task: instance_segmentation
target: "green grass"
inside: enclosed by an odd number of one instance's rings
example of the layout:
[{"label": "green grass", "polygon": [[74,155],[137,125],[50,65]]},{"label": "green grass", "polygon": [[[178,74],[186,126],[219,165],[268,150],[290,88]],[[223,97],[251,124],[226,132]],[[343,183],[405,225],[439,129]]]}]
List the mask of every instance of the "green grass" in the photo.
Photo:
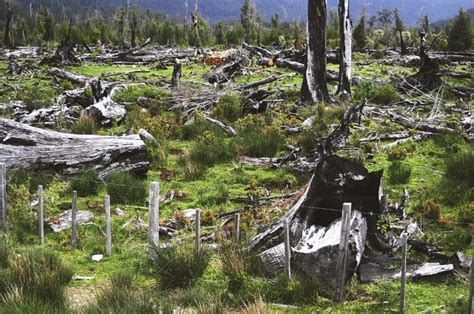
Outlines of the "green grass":
[{"label": "green grass", "polygon": [[[163,223],[186,209],[200,207],[203,211],[203,233],[207,235],[215,231],[214,226],[223,222],[212,216],[216,213],[239,209],[247,205],[236,200],[251,195],[264,196],[278,196],[298,189],[308,182],[310,173],[298,174],[282,169],[272,169],[238,165],[238,156],[206,159],[220,144],[204,145],[194,157],[206,164],[206,171],[193,178],[186,178],[179,160],[182,155],[196,147],[197,139],[207,131],[223,139],[223,133],[213,126],[201,121],[187,128],[181,128],[179,119],[165,119],[153,112],[148,115],[129,117],[128,123],[98,130],[98,134],[118,134],[130,127],[135,130],[145,124],[154,134],[167,139],[167,162],[157,162],[143,179],[136,182],[140,188],[139,197],[122,186],[135,185],[126,174],[119,180],[115,191],[87,186],[94,191],[79,196],[78,209],[93,211],[93,222],[78,227],[78,250],[71,251],[70,230],[55,234],[46,228],[46,250],[56,252],[70,264],[75,275],[94,277],[91,281],[74,281],[69,284],[76,287],[108,287],[109,278],[119,271],[134,275],[132,287],[127,287],[126,303],[118,305],[122,309],[137,310],[136,303],[151,297],[156,306],[170,303],[181,308],[241,310],[244,302],[251,303],[260,298],[267,303],[291,303],[301,307],[296,310],[271,309],[277,312],[311,313],[318,312],[351,313],[378,313],[398,311],[399,281],[362,284],[354,279],[348,287],[348,299],[342,304],[333,303],[331,291],[299,278],[289,283],[282,278],[272,279],[263,277],[248,270],[242,273],[238,263],[239,251],[225,264],[219,253],[211,253],[208,265],[195,280],[191,288],[159,289],[160,278],[148,262],[146,225],[148,221],[147,196],[147,183],[159,180],[161,196],[166,197],[175,191],[175,199],[170,203],[160,202],[160,218]],[[469,221],[473,190],[463,178],[465,173],[469,173],[470,158],[459,157],[472,152],[472,146],[459,139],[446,136],[413,144],[405,144],[396,152],[377,151],[373,160],[365,160],[365,165],[371,170],[385,169],[385,190],[393,203],[398,202],[404,188],[408,186],[411,196],[408,212],[414,214],[416,207],[430,199],[440,206],[439,222],[424,222],[424,239],[445,247],[449,254],[459,250],[471,254],[472,229],[463,225],[452,226],[451,221]],[[45,206],[47,219],[70,207],[74,181],[52,176],[48,178],[39,174],[13,178],[10,183],[18,186],[7,195],[15,197],[9,204],[15,222],[10,242],[20,250],[38,244],[37,225],[31,205],[38,184],[45,185]],[[442,278],[438,282],[409,280],[407,290],[407,313],[430,312],[461,313],[468,293],[468,285],[451,276]],[[263,124],[254,134],[268,128],[301,123],[292,112],[303,77],[285,69],[256,67],[251,69],[251,74],[238,77],[233,81],[238,84],[251,83],[273,75],[288,75],[283,79],[268,86],[279,87],[285,94],[270,99],[284,98],[284,104],[272,107]],[[129,83],[167,81],[171,78],[172,67],[160,71],[152,66],[100,65],[86,64],[68,69],[78,74]],[[379,60],[370,59],[364,54],[355,53],[354,75],[385,80],[414,73],[416,68],[385,65]],[[286,210],[284,205],[279,204],[274,207],[261,206],[258,210],[249,209],[242,216],[242,233],[244,240],[256,233],[258,227],[271,223]],[[113,246],[112,255],[97,263],[91,261],[92,254],[105,254],[105,218],[103,200],[106,193],[113,194],[112,218]],[[265,156],[283,154],[287,144],[294,144],[297,139],[282,133],[282,140],[277,143],[267,140],[264,144],[270,144],[263,150],[251,149],[250,140],[240,144],[242,152]],[[50,306],[33,301],[10,305],[0,303],[0,312],[17,313],[53,312]],[[166,101],[167,93],[153,87],[134,87],[121,94],[121,100],[135,102],[140,95]],[[183,67],[183,81],[194,88],[199,89],[211,67],[199,65]],[[17,84],[20,89],[43,88],[53,85],[51,78],[24,78],[7,82]],[[399,159],[412,169],[409,180],[391,180],[389,169],[393,162]],[[230,108],[225,108],[216,116],[238,128],[236,99],[232,99]],[[379,133],[401,131],[400,127],[384,121],[370,121],[366,125],[370,131]],[[178,230],[176,237],[183,240],[183,245],[192,246],[193,231],[189,229]],[[17,97],[11,90],[0,91],[0,102]],[[117,310],[117,303],[102,305],[101,311],[109,312]],[[328,126],[338,122],[332,115],[321,119]],[[308,110],[298,110],[298,115],[303,118],[315,113]],[[351,137],[351,144],[364,135],[356,131]],[[451,80],[458,85],[468,85],[470,80]],[[101,310],[93,305],[87,309],[92,314]],[[310,144],[314,130],[304,135]],[[160,237],[161,243],[170,243],[170,238]],[[6,67],[6,62],[0,62],[0,74]],[[330,70],[337,70],[338,65],[327,65]],[[116,215],[117,207],[124,212],[123,216]],[[454,70],[469,71],[462,66],[457,66]],[[233,139],[225,138],[223,144],[229,144]],[[360,101],[365,94],[363,90],[358,96]],[[138,69],[141,73],[129,73]],[[0,245],[0,269],[2,264]]]}]

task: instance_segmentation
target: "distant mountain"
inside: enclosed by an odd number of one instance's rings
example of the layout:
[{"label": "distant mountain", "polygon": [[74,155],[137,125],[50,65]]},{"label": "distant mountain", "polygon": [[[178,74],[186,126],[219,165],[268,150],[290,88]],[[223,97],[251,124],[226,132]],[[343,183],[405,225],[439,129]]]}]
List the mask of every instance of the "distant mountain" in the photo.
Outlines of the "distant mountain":
[{"label": "distant mountain", "polygon": [[[432,27],[436,27],[445,28],[449,21],[450,21],[454,19],[454,17],[450,19],[447,19],[439,20],[431,24]],[[466,10],[467,13],[470,17],[472,26],[474,27],[474,8],[470,8],[472,9]]]},{"label": "distant mountain", "polygon": [[[373,15],[382,9],[399,9],[405,24],[412,26],[417,24],[419,17],[423,14],[428,14],[431,21],[447,19],[455,15],[461,6],[466,9],[472,7],[473,0],[350,0],[353,18],[357,20],[362,2],[367,3],[369,14]],[[275,13],[279,14],[281,18],[285,20],[306,19],[307,0],[254,0],[261,14],[267,20]],[[200,11],[205,18],[211,21],[238,19],[240,15],[240,9],[244,0],[200,0]],[[63,6],[76,12],[86,9],[96,9],[126,5],[127,0],[15,0],[27,7],[31,1],[34,7],[42,5],[53,6],[57,8]],[[194,0],[130,0],[131,5],[163,13],[172,16],[188,17],[194,6]],[[337,9],[338,0],[328,0],[328,4],[331,9]]]}]

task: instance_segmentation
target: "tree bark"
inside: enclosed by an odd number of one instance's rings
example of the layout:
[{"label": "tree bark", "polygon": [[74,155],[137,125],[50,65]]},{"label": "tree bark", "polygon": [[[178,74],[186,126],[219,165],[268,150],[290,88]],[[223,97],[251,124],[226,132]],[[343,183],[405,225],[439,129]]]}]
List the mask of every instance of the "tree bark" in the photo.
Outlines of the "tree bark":
[{"label": "tree bark", "polygon": [[6,163],[8,169],[25,169],[42,170],[60,173],[64,175],[73,175],[87,169],[95,169],[102,178],[114,171],[131,171],[141,175],[146,174],[149,164],[145,144],[138,135],[130,136],[121,136],[78,135],[62,133],[33,127],[6,119],[0,119],[0,160]]},{"label": "tree bark", "polygon": [[339,83],[337,93],[344,93],[351,94],[351,87],[352,65],[352,27],[350,19],[349,10],[349,0],[339,0],[339,11],[340,33],[340,50],[341,50],[339,58],[340,58],[339,69]]},{"label": "tree bark", "polygon": [[199,1],[197,0],[195,0],[195,9],[193,13],[191,14],[194,32],[195,38],[195,44],[196,48],[200,48],[201,46],[201,41],[199,32],[198,21],[198,9]]},{"label": "tree bark", "polygon": [[176,89],[180,89],[180,83],[182,68],[182,66],[179,60],[180,59],[176,59],[174,65],[174,69],[172,75],[172,88]]},{"label": "tree bark", "polygon": [[401,55],[405,55],[408,54],[408,51],[405,43],[404,40],[402,31],[399,31],[400,41],[401,51]]},{"label": "tree bark", "polygon": [[5,27],[4,32],[3,44],[3,48],[6,49],[11,47],[10,38],[11,21],[12,17],[12,13],[13,13],[10,5],[10,1],[7,1],[7,14]]},{"label": "tree bark", "polygon": [[316,103],[319,101],[329,101],[329,95],[327,87],[326,72],[326,23],[327,7],[326,0],[308,0],[308,25],[307,48],[307,57],[306,72],[304,76],[301,92],[301,99],[305,102]]},{"label": "tree bark", "polygon": [[136,16],[136,12],[135,11],[131,13],[133,14],[132,15],[131,30],[131,47],[133,48],[137,46],[136,39],[137,29],[138,25],[138,21]]}]

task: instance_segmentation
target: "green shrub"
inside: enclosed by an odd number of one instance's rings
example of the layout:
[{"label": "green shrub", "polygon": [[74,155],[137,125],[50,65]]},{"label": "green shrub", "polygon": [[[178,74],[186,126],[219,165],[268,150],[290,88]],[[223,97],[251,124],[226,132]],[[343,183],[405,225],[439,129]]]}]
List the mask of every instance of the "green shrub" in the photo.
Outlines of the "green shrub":
[{"label": "green shrub", "polygon": [[226,142],[224,138],[214,133],[207,131],[200,136],[196,140],[193,145],[190,152],[190,158],[193,163],[210,167],[218,163],[232,160],[235,156],[235,150],[232,142]]},{"label": "green shrub", "polygon": [[248,116],[238,121],[238,131],[239,135],[237,141],[240,151],[251,157],[273,157],[284,147],[285,139],[279,128],[267,123],[263,117],[259,115],[248,115]]},{"label": "green shrub", "polygon": [[182,173],[185,178],[189,180],[196,180],[204,176],[208,168],[206,165],[194,163],[191,159],[189,153],[188,153],[179,157],[177,161],[177,164],[181,170]]},{"label": "green shrub", "polygon": [[434,200],[430,199],[419,205],[415,208],[415,216],[425,218],[425,219],[438,220],[440,217],[441,213],[441,209],[440,205],[435,202]]},{"label": "green shrub", "polygon": [[313,115],[314,119],[313,125],[308,129],[303,130],[297,137],[297,145],[302,148],[305,153],[311,152],[315,147],[318,139],[324,137],[328,135],[329,127],[328,123],[330,119],[326,111],[325,106],[321,104],[317,108]]},{"label": "green shrub", "polygon": [[222,263],[222,269],[224,274],[228,279],[228,290],[232,293],[238,293],[244,286],[249,277],[249,274],[262,275],[262,269],[260,259],[251,254],[239,244],[236,243],[232,240],[221,238],[219,241],[221,248],[219,252],[220,259]]},{"label": "green shrub", "polygon": [[147,150],[148,156],[151,162],[151,165],[153,169],[157,169],[161,167],[164,167],[167,163],[168,157],[168,153],[167,144],[165,143],[160,143],[153,145],[149,145],[147,146]]},{"label": "green shrub", "polygon": [[362,102],[366,99],[371,100],[374,94],[374,87],[371,81],[364,81],[359,84],[355,85],[353,89],[353,99],[358,102]]},{"label": "green shrub", "polygon": [[117,102],[136,102],[139,97],[145,97],[154,99],[159,100],[165,100],[169,97],[169,93],[164,90],[154,86],[144,85],[132,85],[120,90],[113,95],[113,100]]},{"label": "green shrub", "polygon": [[77,191],[78,195],[79,196],[83,197],[96,195],[99,191],[101,186],[101,182],[97,172],[93,170],[87,170],[75,176],[71,183],[71,188],[73,191]]},{"label": "green shrub", "polygon": [[243,110],[240,99],[240,95],[233,93],[222,96],[219,100],[214,112],[216,118],[224,122],[234,122],[243,116]]},{"label": "green shrub", "polygon": [[194,139],[201,135],[205,132],[209,131],[221,137],[225,137],[225,133],[218,127],[214,124],[206,120],[203,115],[197,113],[194,118],[194,122],[183,126],[181,132],[182,130],[182,140],[189,140]]},{"label": "green shrub", "polygon": [[436,145],[440,146],[441,147],[448,153],[458,153],[460,149],[460,146],[464,141],[460,134],[446,133],[445,134],[441,134],[434,137],[433,139]]},{"label": "green shrub", "polygon": [[153,115],[143,109],[137,105],[134,105],[127,113],[125,120],[125,126],[131,129],[135,132],[137,132],[141,129],[145,129],[159,141],[161,142],[165,139],[172,139],[177,138],[181,135],[180,118],[175,112],[162,112],[157,115]]},{"label": "green shrub", "polygon": [[403,145],[394,147],[388,150],[387,153],[388,160],[393,161],[398,161],[403,160],[410,156],[416,149],[416,145],[415,142],[411,141]]},{"label": "green shrub", "polygon": [[397,184],[404,184],[408,183],[409,180],[412,173],[412,166],[407,163],[402,162],[398,161],[393,161],[395,162],[392,162],[388,170],[388,174],[390,183]]},{"label": "green shrub", "polygon": [[31,193],[25,185],[10,184],[8,192],[9,200],[8,222],[10,234],[15,238],[15,240],[21,243],[30,243],[34,238],[34,230],[36,230],[36,220],[30,204]]},{"label": "green shrub", "polygon": [[97,297],[97,303],[83,312],[88,313],[125,313],[160,313],[160,307],[154,302],[152,298],[148,297],[144,294],[134,291],[134,280],[131,275],[123,272],[119,272],[110,276],[110,285],[100,291]]},{"label": "green shrub", "polygon": [[197,203],[196,205],[200,207],[203,206],[208,206],[208,207],[226,203],[229,197],[229,190],[226,184],[218,184],[210,188],[209,186],[198,189]]},{"label": "green shrub", "polygon": [[75,134],[95,134],[97,130],[98,126],[95,120],[92,116],[86,115],[82,115],[79,120],[74,123],[71,127],[71,132]]},{"label": "green shrub", "polygon": [[26,187],[30,193],[34,193],[38,190],[38,185],[43,185],[44,190],[45,188],[46,190],[53,180],[53,176],[45,172],[34,172],[16,171],[10,178],[8,188],[9,188],[15,185],[18,186],[22,185]]},{"label": "green shrub", "polygon": [[56,94],[54,90],[50,87],[43,86],[41,88],[37,86],[33,86],[26,89],[22,91],[21,94],[17,95],[17,99],[23,101],[26,107],[27,111],[31,112],[35,110],[43,108],[48,107],[53,104]]},{"label": "green shrub", "polygon": [[153,266],[159,278],[160,285],[164,288],[185,288],[191,286],[195,281],[201,277],[209,264],[210,256],[209,252],[204,249],[197,255],[193,245],[178,245],[174,244],[168,248],[158,248],[154,251],[153,260]]},{"label": "green shrub", "polygon": [[31,313],[38,314],[66,314],[69,312],[62,307],[55,306],[36,299],[24,299],[18,300],[14,299],[19,295],[11,294],[13,295],[7,298],[6,302],[0,302],[0,313],[17,314]]},{"label": "green shrub", "polygon": [[7,238],[5,235],[0,235],[0,270],[8,267],[11,249]]},{"label": "green shrub", "polygon": [[394,85],[393,85],[388,84],[383,86],[377,87],[374,89],[373,94],[370,99],[372,101],[377,104],[382,104],[387,105],[398,101],[401,99]]},{"label": "green shrub", "polygon": [[278,276],[265,296],[266,299],[276,302],[286,304],[294,304],[298,305],[305,304],[317,304],[320,295],[329,298],[333,296],[333,290],[326,285],[326,286],[321,285],[318,281],[308,278],[300,276],[296,276],[293,279],[289,280],[282,274]]},{"label": "green shrub", "polygon": [[465,204],[466,205],[460,207],[458,214],[458,221],[463,223],[474,224],[474,202],[469,202],[471,203]]},{"label": "green shrub", "polygon": [[449,155],[446,161],[446,176],[451,179],[463,182],[464,183],[471,187],[474,185],[474,151],[472,150],[465,152],[461,152],[454,154]]},{"label": "green shrub", "polygon": [[6,291],[0,291],[4,295],[18,289],[26,300],[31,299],[37,299],[50,304],[60,306],[64,304],[65,300],[64,289],[66,284],[71,280],[73,273],[72,268],[60,258],[60,256],[47,250],[35,248],[33,249],[27,249],[16,254],[11,255],[7,270],[4,272],[4,276],[0,276],[0,287],[7,287]]},{"label": "green shrub", "polygon": [[107,193],[110,195],[112,204],[119,204],[142,205],[145,203],[146,195],[146,190],[143,183],[137,178],[133,175],[128,172],[114,172],[106,178],[105,183],[106,181]]}]

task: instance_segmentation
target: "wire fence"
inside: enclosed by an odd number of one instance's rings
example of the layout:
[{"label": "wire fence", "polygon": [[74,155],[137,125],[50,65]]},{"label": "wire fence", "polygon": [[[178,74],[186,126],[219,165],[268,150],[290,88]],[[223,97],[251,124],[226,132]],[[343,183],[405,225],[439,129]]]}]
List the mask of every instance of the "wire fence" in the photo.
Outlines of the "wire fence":
[{"label": "wire fence", "polygon": [[[341,302],[344,298],[345,272],[355,273],[358,269],[359,265],[352,266],[346,262],[352,213],[352,204],[346,203],[340,208],[307,205],[303,203],[298,206],[303,209],[333,212],[341,215],[341,235],[339,247],[338,261],[337,274],[338,287],[335,299]],[[125,205],[130,208],[148,210],[149,221],[148,228],[149,248],[155,249],[159,247],[160,218],[159,211],[159,203],[165,199],[160,197],[159,182],[150,182],[148,206]],[[405,226],[399,240],[402,251],[401,269],[400,273],[401,283],[401,290],[400,311],[403,312],[405,305],[406,274],[407,231]],[[0,187],[0,218],[5,217],[0,223],[0,230],[6,226],[6,204],[7,200],[6,189],[7,184],[5,166],[0,166]],[[290,240],[290,228],[286,219],[282,217],[283,232],[285,251],[285,273],[291,278],[291,257],[293,249]],[[101,227],[97,225],[106,238],[106,249],[107,255],[111,255],[111,235],[110,196],[106,195],[104,203],[104,211],[106,215],[106,232],[104,233]],[[73,192],[71,220],[72,228],[72,248],[77,249],[77,192]],[[197,253],[201,252],[201,210],[197,208],[194,216],[195,226],[195,234],[194,241]],[[235,240],[240,242],[240,218],[241,210],[236,210],[229,213],[216,213],[217,219],[229,215],[233,216]],[[146,190],[145,186],[139,186],[111,183],[101,180],[88,180],[75,178],[85,183],[99,183],[114,186]],[[43,194],[43,188],[39,185],[38,192],[38,219],[40,225],[44,221]],[[388,219],[389,213],[368,211],[358,208],[353,210],[359,210],[363,216],[382,218]],[[241,201],[248,201],[251,206],[259,205],[259,195],[250,195],[237,198]],[[452,225],[473,226],[473,224],[443,219],[442,224]],[[270,196],[273,201],[287,198],[298,194],[294,192],[286,195],[278,196]],[[422,222],[438,223],[441,221],[422,217],[418,220]],[[40,226],[41,245],[44,245],[44,235]],[[215,196],[222,201],[227,201],[232,198]],[[378,233],[370,232],[366,230],[366,235],[381,235]],[[395,270],[393,275],[397,278],[398,274]],[[149,249],[150,254],[154,251]]]}]

